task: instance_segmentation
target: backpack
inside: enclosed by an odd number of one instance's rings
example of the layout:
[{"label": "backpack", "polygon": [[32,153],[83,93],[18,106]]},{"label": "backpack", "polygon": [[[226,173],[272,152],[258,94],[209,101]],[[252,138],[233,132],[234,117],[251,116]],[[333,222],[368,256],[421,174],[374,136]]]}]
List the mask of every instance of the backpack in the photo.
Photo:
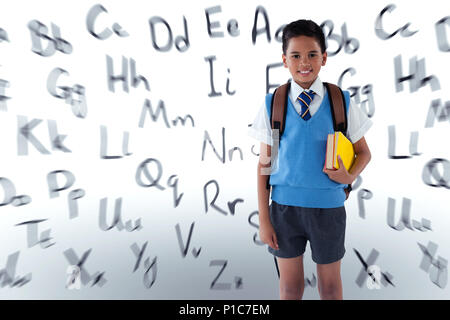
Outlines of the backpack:
[{"label": "backpack", "polygon": [[[272,131],[278,129],[279,131],[279,139],[278,144],[281,139],[285,128],[284,127],[286,116],[286,109],[290,86],[290,79],[288,82],[280,86],[274,91],[271,102],[271,109],[270,120]],[[336,85],[327,82],[323,82],[327,90],[332,113],[334,131],[341,131],[346,137],[347,125],[347,114],[345,111],[345,99],[342,90]],[[270,175],[267,176],[266,188],[270,190]],[[345,189],[349,192],[352,190],[350,183]]]}]

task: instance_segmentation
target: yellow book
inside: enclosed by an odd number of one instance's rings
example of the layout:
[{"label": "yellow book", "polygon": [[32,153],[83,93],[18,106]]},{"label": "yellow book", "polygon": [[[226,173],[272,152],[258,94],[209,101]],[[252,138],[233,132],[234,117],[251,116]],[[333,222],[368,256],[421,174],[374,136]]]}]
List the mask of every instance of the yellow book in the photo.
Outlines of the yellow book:
[{"label": "yellow book", "polygon": [[326,160],[326,169],[339,169],[339,165],[337,155],[340,155],[344,165],[348,172],[353,164],[355,156],[353,145],[345,136],[342,132],[338,131],[333,134],[329,134],[327,139]]}]

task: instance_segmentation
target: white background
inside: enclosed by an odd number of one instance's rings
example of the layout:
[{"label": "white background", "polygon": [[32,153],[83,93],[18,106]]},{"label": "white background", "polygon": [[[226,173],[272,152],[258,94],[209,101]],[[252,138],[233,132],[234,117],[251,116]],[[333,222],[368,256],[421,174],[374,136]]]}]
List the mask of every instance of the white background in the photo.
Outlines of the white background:
[{"label": "white background", "polygon": [[[29,195],[33,202],[20,207],[0,206],[0,268],[4,268],[9,254],[20,251],[16,277],[32,273],[32,280],[20,288],[0,287],[0,298],[124,299],[278,299],[278,280],[272,258],[265,247],[253,243],[253,235],[259,231],[247,221],[251,213],[257,210],[256,183],[256,158],[251,149],[259,150],[258,143],[247,136],[247,127],[254,119],[266,91],[266,65],[281,62],[281,44],[275,40],[275,32],[282,25],[301,18],[311,19],[320,24],[326,20],[333,20],[335,33],[341,36],[341,27],[345,22],[349,37],[359,40],[360,48],[352,55],[342,51],[329,59],[320,76],[322,80],[336,83],[343,70],[353,67],[357,74],[345,77],[342,88],[372,84],[375,104],[374,124],[365,137],[372,152],[372,160],[362,174],[362,188],[370,190],[374,197],[364,201],[367,216],[363,220],[358,213],[358,188],[346,203],[347,215],[346,254],[341,265],[345,299],[449,299],[449,286],[440,288],[430,280],[430,274],[419,268],[423,255],[418,244],[436,243],[439,247],[433,259],[450,257],[448,232],[450,225],[448,203],[449,189],[428,187],[422,180],[423,167],[434,158],[450,159],[448,144],[449,121],[436,122],[433,128],[425,128],[425,121],[432,100],[448,101],[448,52],[438,51],[435,23],[449,14],[447,1],[393,1],[389,2],[335,1],[308,2],[304,1],[200,1],[195,3],[178,1],[101,1],[108,12],[98,15],[95,29],[100,31],[117,22],[129,33],[129,37],[112,36],[105,40],[96,39],[86,30],[86,16],[95,1],[1,1],[0,27],[8,33],[9,42],[0,42],[0,78],[9,81],[7,111],[0,111],[0,176],[13,182],[18,195]],[[35,18],[49,28],[52,22],[60,28],[62,37],[74,46],[71,54],[56,53],[48,58],[33,53],[28,23]],[[48,74],[57,66],[69,72],[69,76],[60,76],[60,85],[82,84],[85,88],[88,113],[85,119],[75,118],[69,105],[49,94],[46,87]],[[65,289],[68,262],[62,253],[72,247],[80,258],[86,250],[93,249],[84,266],[90,273],[105,272],[106,284],[102,287],[83,286],[79,291]],[[183,33],[183,15],[187,21],[190,46],[186,52],[159,52],[152,46],[149,19],[155,16],[163,17],[170,25],[174,38]],[[412,93],[406,81],[401,92],[395,90],[394,57],[401,55],[403,72],[408,75],[410,58],[425,59],[426,73],[439,79],[441,89],[433,92],[429,84]],[[149,81],[150,92],[141,85],[124,92],[120,83],[115,83],[115,94],[107,89],[106,54],[113,59],[115,73],[121,73],[122,56],[136,60],[137,72]],[[381,253],[376,261],[382,272],[391,273],[395,285],[373,290],[355,283],[362,266],[353,249],[357,249],[366,260],[373,248]],[[402,198],[412,199],[411,218],[420,221],[422,217],[431,221],[432,231],[393,230],[387,223],[388,197],[396,199],[396,222],[400,219]],[[108,222],[112,222],[115,198],[122,199],[122,221],[142,219],[142,229],[138,231],[101,230],[98,223],[100,200],[108,197]],[[17,153],[18,115],[44,120],[32,132],[51,154],[43,155],[29,143],[27,157]],[[139,187],[135,179],[137,167],[148,158],[158,159],[164,167],[160,183],[166,190]],[[26,227],[15,224],[36,219],[49,219],[38,225],[39,232],[49,229],[55,245],[43,250],[39,245],[28,248]],[[205,213],[203,188],[209,180],[216,180],[221,188],[216,204],[226,210],[228,202],[240,198],[234,215],[225,215],[211,208]],[[59,198],[49,198],[46,174],[55,170],[68,170],[77,178],[71,189],[60,192]],[[388,128],[391,124],[396,126],[396,154],[409,155],[409,132],[419,131],[418,156],[402,160],[388,159]],[[410,37],[395,36],[383,41],[375,35],[375,20],[388,4],[395,4],[397,9],[383,16],[383,27],[390,34],[410,21],[410,30],[419,32]],[[133,154],[117,159],[100,159],[100,129],[102,125],[108,128],[108,155],[122,155],[122,132],[130,132],[129,151]],[[271,42],[262,33],[253,45],[251,37],[256,8],[264,6],[269,18]],[[147,113],[143,128],[138,125],[146,98],[154,109],[160,100],[164,102],[171,128],[167,128],[161,118],[155,123]],[[51,150],[46,120],[55,120],[60,134],[68,135],[63,143],[72,153]],[[205,9],[220,5],[222,12],[211,15],[211,21],[219,21],[224,38],[208,37]],[[157,257],[157,275],[153,287],[147,288],[143,285],[144,259]],[[78,200],[79,216],[70,220],[67,197],[69,190],[84,188],[86,195]],[[225,131],[226,162],[222,164],[207,142],[204,161],[201,154],[206,131],[217,151],[222,153],[222,127]],[[187,255],[183,258],[174,227],[179,224],[185,245],[191,223],[195,223]],[[209,289],[222,267],[209,265],[212,260],[227,260],[227,265],[216,282],[232,284],[229,290]],[[176,174],[178,178],[178,193],[184,193],[179,205],[174,209],[172,188],[166,186],[167,178]],[[130,246],[136,242],[140,248],[147,240],[148,244],[139,269],[133,273],[136,260]],[[270,83],[281,84],[291,76],[285,68],[270,70]],[[310,279],[317,273],[308,248],[304,256],[305,276]],[[205,59],[214,55],[214,85],[221,97],[210,97],[210,65]],[[171,120],[188,114],[193,117],[196,126],[172,126]],[[225,27],[230,19],[238,20],[240,35],[232,38]],[[306,287],[304,299],[318,299],[317,287]],[[238,146],[243,152],[243,161],[235,151],[231,162],[227,151]],[[159,42],[165,43],[166,30],[158,25]],[[235,95],[226,94],[227,77]],[[237,290],[234,277],[241,277],[243,286]],[[201,247],[201,253],[195,258],[191,249]],[[264,26],[264,18],[258,15],[258,29]],[[333,52],[338,44],[330,40],[329,49]],[[209,201],[214,195],[214,187],[209,186]]]}]

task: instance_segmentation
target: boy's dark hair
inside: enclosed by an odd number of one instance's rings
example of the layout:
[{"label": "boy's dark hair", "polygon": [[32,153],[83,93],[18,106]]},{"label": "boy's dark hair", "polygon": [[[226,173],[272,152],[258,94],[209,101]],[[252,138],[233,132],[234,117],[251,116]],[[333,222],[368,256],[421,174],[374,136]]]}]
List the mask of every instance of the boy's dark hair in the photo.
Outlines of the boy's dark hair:
[{"label": "boy's dark hair", "polygon": [[306,36],[315,38],[319,42],[320,47],[323,54],[326,50],[325,37],[323,32],[321,28],[314,21],[301,19],[301,20],[294,21],[285,26],[283,30],[282,41],[282,50],[285,55],[288,46],[289,40],[294,37],[301,36]]}]

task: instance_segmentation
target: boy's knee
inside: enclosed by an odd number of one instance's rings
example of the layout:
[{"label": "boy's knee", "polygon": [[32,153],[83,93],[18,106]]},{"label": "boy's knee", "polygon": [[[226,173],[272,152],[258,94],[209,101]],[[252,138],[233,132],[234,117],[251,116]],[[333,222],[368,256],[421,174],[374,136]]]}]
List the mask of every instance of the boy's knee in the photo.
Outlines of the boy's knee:
[{"label": "boy's knee", "polygon": [[320,294],[322,298],[331,299],[332,299],[341,295],[341,286],[339,282],[335,281],[331,281],[329,282],[321,283],[320,286]]},{"label": "boy's knee", "polygon": [[296,283],[281,283],[280,281],[280,295],[283,297],[301,297],[303,293],[304,289],[304,281],[299,281]]}]

